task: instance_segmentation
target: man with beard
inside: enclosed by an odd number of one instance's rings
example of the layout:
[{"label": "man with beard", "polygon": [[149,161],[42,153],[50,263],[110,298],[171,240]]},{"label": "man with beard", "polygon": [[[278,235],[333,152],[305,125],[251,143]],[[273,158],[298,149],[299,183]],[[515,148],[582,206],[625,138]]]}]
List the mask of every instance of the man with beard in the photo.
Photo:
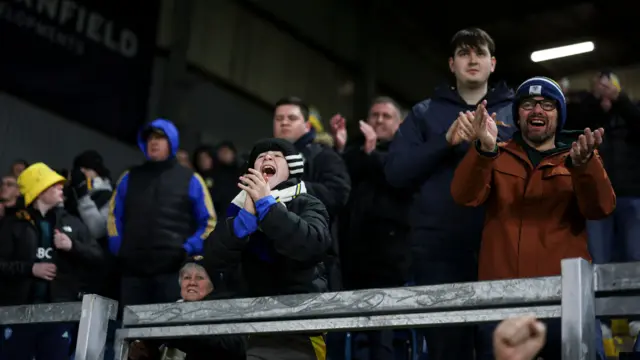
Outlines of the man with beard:
[{"label": "man with beard", "polygon": [[[515,133],[511,141],[497,144],[496,114],[489,116],[483,102],[479,105],[474,115],[460,121],[459,135],[475,142],[457,168],[451,186],[452,198],[459,204],[473,207],[486,204],[486,213],[479,262],[479,281],[560,275],[562,259],[579,257],[588,259],[586,221],[604,218],[614,211],[616,200],[613,189],[596,149],[603,142],[604,129],[585,129],[584,133],[560,131],[566,119],[566,103],[560,87],[551,79],[535,77],[526,81],[517,89],[513,109],[513,116],[518,119],[519,132]],[[549,333],[548,341],[540,356],[546,359],[560,359],[561,350],[560,323],[558,319],[547,322]],[[486,350],[481,351],[479,359],[493,359],[490,349],[491,330],[484,328]],[[601,338],[598,352],[603,353]]]}]

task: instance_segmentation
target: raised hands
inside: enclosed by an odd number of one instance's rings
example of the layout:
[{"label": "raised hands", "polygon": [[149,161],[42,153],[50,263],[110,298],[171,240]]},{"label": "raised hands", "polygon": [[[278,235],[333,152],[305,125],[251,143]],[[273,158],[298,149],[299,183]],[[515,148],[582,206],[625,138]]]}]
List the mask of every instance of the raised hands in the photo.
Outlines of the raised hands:
[{"label": "raised hands", "polygon": [[475,132],[473,126],[474,113],[468,111],[466,112],[460,112],[458,117],[450,127],[446,135],[446,139],[449,144],[453,146],[457,145],[463,142],[471,142],[475,137]]},{"label": "raised hands", "polygon": [[603,140],[604,129],[600,128],[594,131],[588,128],[586,128],[583,135],[580,135],[577,141],[573,142],[571,147],[570,154],[573,166],[579,166],[585,164],[591,157],[595,149],[599,147]]},{"label": "raised hands", "polygon": [[476,137],[480,143],[481,150],[488,152],[493,152],[497,144],[498,129],[495,121],[496,117],[496,113],[489,115],[486,109],[486,100],[479,104],[475,112],[473,123],[474,132]]},{"label": "raised hands", "polygon": [[245,190],[254,202],[259,200],[271,194],[269,185],[265,175],[262,174],[258,171],[250,167],[249,173],[244,175],[240,177],[241,182],[237,185],[240,189]]}]

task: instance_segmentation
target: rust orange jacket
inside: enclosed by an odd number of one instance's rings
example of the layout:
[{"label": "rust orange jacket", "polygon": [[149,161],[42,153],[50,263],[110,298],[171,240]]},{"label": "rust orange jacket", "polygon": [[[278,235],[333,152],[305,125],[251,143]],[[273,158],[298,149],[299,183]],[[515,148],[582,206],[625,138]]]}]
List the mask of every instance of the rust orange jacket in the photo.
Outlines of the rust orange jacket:
[{"label": "rust orange jacket", "polygon": [[482,153],[473,145],[456,169],[451,186],[453,199],[461,205],[472,206],[487,205],[479,262],[479,280],[490,280],[560,275],[560,261],[565,258],[581,257],[590,260],[587,244],[586,219],[601,219],[612,213],[615,208],[616,197],[597,151],[587,163],[578,167],[567,166],[570,146],[566,146],[545,157],[534,167],[524,148],[514,139],[499,145],[496,155]]}]

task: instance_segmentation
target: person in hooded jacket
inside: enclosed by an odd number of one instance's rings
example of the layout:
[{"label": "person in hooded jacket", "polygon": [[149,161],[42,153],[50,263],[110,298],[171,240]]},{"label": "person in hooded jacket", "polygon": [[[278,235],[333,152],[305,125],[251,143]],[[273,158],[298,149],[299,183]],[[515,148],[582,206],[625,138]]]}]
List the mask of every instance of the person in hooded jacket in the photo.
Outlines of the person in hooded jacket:
[{"label": "person in hooded jacket", "polygon": [[[82,294],[80,276],[86,269],[101,265],[103,259],[101,250],[84,225],[79,219],[67,213],[61,205],[63,201],[63,184],[65,179],[43,163],[35,163],[24,170],[18,178],[18,183],[24,198],[24,206],[2,224],[0,231],[0,306],[79,301]],[[0,358],[15,360],[65,360],[69,358],[71,342],[76,324],[52,324],[34,326],[30,324],[6,326],[2,328],[3,334],[0,349]]]},{"label": "person in hooded jacket", "polygon": [[[497,138],[496,114],[490,116],[483,103],[478,106],[474,116],[469,116],[461,122],[459,136],[475,141],[457,168],[451,186],[452,198],[459,204],[472,207],[487,204],[479,262],[479,281],[561,275],[561,259],[572,258],[591,259],[587,245],[587,219],[594,220],[605,218],[614,211],[617,199],[596,148],[603,142],[604,129],[567,132],[561,131],[566,119],[566,102],[560,86],[552,80],[542,77],[534,77],[521,84],[517,90],[512,112],[518,120],[519,132],[515,133],[512,140],[499,144]],[[560,359],[562,351],[559,318],[547,321],[549,332],[547,343],[540,356],[545,359]],[[490,348],[492,327],[485,332],[485,349],[479,352],[479,359],[494,359]],[[599,359],[605,360],[601,335],[596,341]]]},{"label": "person in hooded jacket", "polygon": [[[474,111],[479,103],[486,99],[489,111],[499,113],[499,137],[501,141],[508,140],[515,130],[511,110],[513,94],[503,83],[491,88],[487,82],[496,65],[494,40],[484,31],[476,28],[462,30],[455,34],[450,43],[449,67],[456,79],[456,85],[436,88],[432,97],[415,105],[396,133],[387,156],[384,170],[388,183],[393,187],[415,189],[418,193],[411,207],[409,220],[411,228],[410,239],[412,250],[412,275],[415,285],[429,285],[473,281],[477,281],[477,254],[480,243],[484,213],[483,208],[466,208],[455,203],[449,190],[455,168],[470,145],[458,136],[451,136],[458,124],[457,120],[465,113]],[[465,360],[473,359],[474,335],[473,327],[446,327],[420,330],[427,339],[430,360],[448,359]]]},{"label": "person in hooded jacket", "polygon": [[116,256],[122,276],[121,283],[121,305],[133,305],[175,301],[179,299],[180,292],[175,280],[181,265],[188,256],[200,255],[203,251],[204,241],[216,227],[216,215],[210,195],[202,177],[177,162],[175,156],[179,148],[179,133],[174,124],[168,120],[157,119],[141,129],[138,138],[139,146],[147,158],[146,162],[125,172],[119,180],[110,202],[111,211],[108,221],[109,245],[110,252]]},{"label": "person in hooded jacket", "polygon": [[[209,274],[240,266],[242,278],[246,286],[245,295],[250,297],[269,296],[317,292],[315,281],[318,275],[316,268],[323,258],[331,243],[328,212],[321,201],[307,193],[305,182],[301,181],[304,170],[301,156],[290,142],[282,139],[267,139],[257,142],[251,152],[248,172],[241,177],[238,186],[242,191],[234,199],[229,207],[226,222],[210,237],[210,246],[205,257],[209,259]],[[248,342],[247,359],[324,359],[326,355],[325,342],[321,333],[308,334],[251,336]]]}]

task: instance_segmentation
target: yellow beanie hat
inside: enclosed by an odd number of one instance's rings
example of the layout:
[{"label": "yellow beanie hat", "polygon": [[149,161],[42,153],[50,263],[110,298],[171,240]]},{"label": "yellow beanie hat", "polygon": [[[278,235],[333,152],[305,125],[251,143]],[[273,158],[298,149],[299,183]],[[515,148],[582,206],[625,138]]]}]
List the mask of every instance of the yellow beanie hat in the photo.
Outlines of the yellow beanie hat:
[{"label": "yellow beanie hat", "polygon": [[17,180],[21,192],[24,197],[25,202],[25,206],[29,206],[38,196],[52,186],[66,181],[66,179],[54,171],[45,164],[40,162],[41,163],[35,163],[26,168],[20,175]]}]

